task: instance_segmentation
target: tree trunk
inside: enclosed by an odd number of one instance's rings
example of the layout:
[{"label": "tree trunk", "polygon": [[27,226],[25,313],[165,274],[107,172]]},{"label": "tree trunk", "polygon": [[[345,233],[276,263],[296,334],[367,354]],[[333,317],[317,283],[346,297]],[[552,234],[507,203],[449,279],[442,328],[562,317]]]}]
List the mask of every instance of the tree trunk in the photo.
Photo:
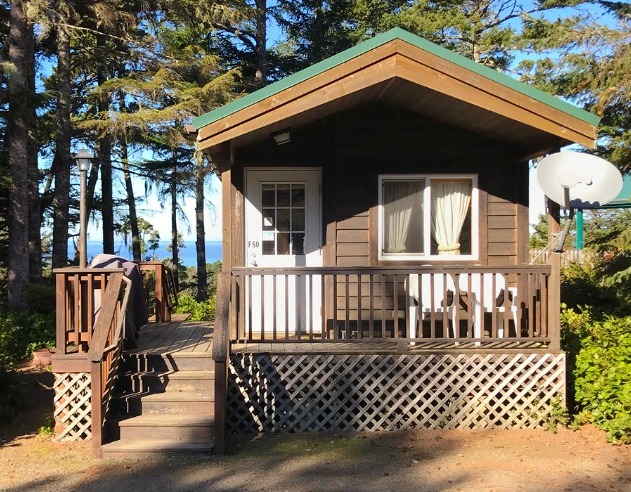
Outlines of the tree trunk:
[{"label": "tree trunk", "polygon": [[[99,137],[98,144],[101,172],[101,184],[102,200],[101,205],[103,237],[103,252],[109,254],[114,254],[114,221],[111,156],[112,149],[111,138],[108,133]],[[97,54],[98,58],[97,81],[98,85],[105,83],[108,79],[109,70],[107,64],[106,49],[104,36],[97,36]],[[106,114],[110,106],[110,100],[108,94],[103,94],[98,100],[97,104],[99,115]]]},{"label": "tree trunk", "polygon": [[29,122],[28,127],[28,164],[29,224],[28,228],[29,240],[29,277],[31,282],[36,283],[41,280],[42,268],[42,247],[41,226],[42,222],[41,205],[39,190],[38,143],[37,119],[35,97],[35,41],[33,29],[33,25],[29,23],[26,32],[26,43],[25,62],[28,68],[28,84],[29,96],[27,109]]},{"label": "tree trunk", "polygon": [[267,49],[266,45],[267,39],[266,29],[267,17],[267,0],[256,0],[256,16],[255,20],[256,24],[256,37],[255,44],[256,84],[257,88],[261,88],[267,84]]},{"label": "tree trunk", "polygon": [[174,282],[176,291],[179,291],[179,249],[178,238],[177,215],[177,150],[173,149],[173,167],[171,175],[170,191],[171,203],[171,222],[172,236],[171,240],[172,254],[172,261],[174,269]]},{"label": "tree trunk", "polygon": [[196,242],[197,264],[197,292],[196,297],[198,301],[202,301],[206,300],[208,296],[207,287],[207,271],[206,266],[205,243],[204,205],[205,200],[204,191],[204,187],[206,174],[206,170],[203,165],[203,160],[199,159],[196,171],[196,206],[195,210],[196,218]]},{"label": "tree trunk", "polygon": [[69,28],[63,24],[68,24],[68,19],[61,16],[57,31],[57,89],[58,93],[57,106],[57,123],[56,150],[53,163],[55,174],[55,187],[53,203],[54,212],[53,227],[53,247],[52,262],[53,268],[65,267],[69,261],[67,252],[68,244],[69,208],[70,170],[72,159],[70,150],[71,142],[70,117],[71,111],[70,55],[70,37]]},{"label": "tree trunk", "polygon": [[8,83],[9,93],[9,117],[7,133],[9,170],[10,179],[8,217],[8,303],[11,308],[23,308],[27,306],[23,290],[29,279],[28,231],[29,221],[28,179],[29,171],[29,98],[28,75],[28,24],[22,0],[11,0],[9,44],[9,60],[14,66],[14,72],[10,75]]},{"label": "tree trunk", "polygon": [[140,243],[140,237],[136,207],[135,198],[133,190],[133,185],[130,172],[129,173],[127,143],[122,141],[121,149],[121,156],[124,179],[126,188],[129,217],[132,239],[132,253],[134,261],[141,261],[142,257]]}]

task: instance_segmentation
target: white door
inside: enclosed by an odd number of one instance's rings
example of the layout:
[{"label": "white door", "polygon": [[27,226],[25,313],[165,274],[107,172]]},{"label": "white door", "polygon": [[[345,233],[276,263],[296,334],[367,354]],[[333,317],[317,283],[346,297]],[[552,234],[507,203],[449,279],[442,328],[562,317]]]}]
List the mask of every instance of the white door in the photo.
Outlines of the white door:
[{"label": "white door", "polygon": [[[276,268],[311,266],[322,266],[321,239],[322,235],[321,208],[321,170],[316,168],[246,169],[245,238],[246,266]],[[321,311],[321,291],[322,281],[320,276],[268,275],[263,277],[251,276],[251,287],[246,285],[246,330],[250,333],[264,333],[265,337],[275,332],[280,338],[286,333],[292,335],[321,333],[322,316]]]}]

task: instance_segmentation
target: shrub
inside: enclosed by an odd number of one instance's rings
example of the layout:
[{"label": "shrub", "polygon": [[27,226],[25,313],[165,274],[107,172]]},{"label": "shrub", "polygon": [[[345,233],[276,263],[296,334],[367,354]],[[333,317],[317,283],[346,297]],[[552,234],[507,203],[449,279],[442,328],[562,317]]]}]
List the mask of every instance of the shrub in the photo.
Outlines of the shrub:
[{"label": "shrub", "polygon": [[55,342],[55,330],[54,315],[41,313],[30,314],[21,312],[13,312],[0,319],[0,366],[9,369],[16,364],[29,359],[34,349],[46,347],[53,347]]},{"label": "shrub", "polygon": [[567,308],[562,311],[562,334],[563,348],[568,352],[569,396],[575,400],[579,412],[577,422],[589,422],[606,431],[610,440],[619,443],[631,443],[631,317],[606,316],[596,320],[590,308],[576,310]]},{"label": "shrub", "polygon": [[17,412],[23,405],[23,401],[16,375],[14,371],[8,368],[0,366],[0,423],[7,423],[13,421]]},{"label": "shrub", "polygon": [[175,310],[178,313],[190,313],[190,321],[214,321],[215,315],[215,297],[214,295],[206,301],[197,301],[190,293],[183,293],[178,298],[178,304]]}]

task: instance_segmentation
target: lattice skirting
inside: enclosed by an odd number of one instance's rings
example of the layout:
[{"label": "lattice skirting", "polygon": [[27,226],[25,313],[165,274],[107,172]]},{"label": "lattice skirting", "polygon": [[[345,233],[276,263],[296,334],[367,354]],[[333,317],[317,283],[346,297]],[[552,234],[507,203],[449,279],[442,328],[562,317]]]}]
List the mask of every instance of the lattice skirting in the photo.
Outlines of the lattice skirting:
[{"label": "lattice skirting", "polygon": [[565,402],[565,354],[524,353],[490,354],[462,354],[386,355],[339,355],[325,354],[295,355],[235,354],[231,356],[228,395],[228,432],[245,433],[275,431],[364,430],[372,431],[414,428],[530,428],[542,426],[554,406]]},{"label": "lattice skirting", "polygon": [[87,373],[55,373],[54,393],[55,391],[54,406],[55,427],[56,433],[55,439],[59,441],[78,441],[91,439],[91,375]]}]

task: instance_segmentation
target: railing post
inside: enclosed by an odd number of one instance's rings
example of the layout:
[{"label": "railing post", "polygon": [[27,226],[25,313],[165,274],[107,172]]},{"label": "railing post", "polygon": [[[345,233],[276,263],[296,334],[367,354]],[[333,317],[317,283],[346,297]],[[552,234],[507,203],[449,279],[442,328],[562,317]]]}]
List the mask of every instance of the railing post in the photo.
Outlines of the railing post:
[{"label": "railing post", "polygon": [[103,443],[103,412],[102,397],[103,393],[102,380],[102,367],[100,361],[96,362],[92,361],[90,365],[91,367],[91,419],[92,449],[94,457],[101,458],[101,447]]},{"label": "railing post", "polygon": [[227,272],[219,272],[218,279],[216,304],[215,327],[213,342],[212,356],[215,363],[215,410],[214,414],[215,422],[215,453],[222,456],[225,452],[225,432],[227,404],[228,366],[229,362],[228,358],[229,344],[228,335],[230,315],[231,273]]},{"label": "railing post", "polygon": [[561,257],[561,253],[557,252],[551,252],[549,259],[549,263],[551,267],[551,271],[549,279],[548,292],[548,335],[550,339],[550,350],[560,350],[560,306],[561,304],[560,295],[561,273],[560,275]]},{"label": "railing post", "polygon": [[66,278],[65,274],[59,273],[55,273],[56,297],[56,353],[64,356],[67,352],[66,334],[67,326],[67,315],[68,317],[67,307]]}]

